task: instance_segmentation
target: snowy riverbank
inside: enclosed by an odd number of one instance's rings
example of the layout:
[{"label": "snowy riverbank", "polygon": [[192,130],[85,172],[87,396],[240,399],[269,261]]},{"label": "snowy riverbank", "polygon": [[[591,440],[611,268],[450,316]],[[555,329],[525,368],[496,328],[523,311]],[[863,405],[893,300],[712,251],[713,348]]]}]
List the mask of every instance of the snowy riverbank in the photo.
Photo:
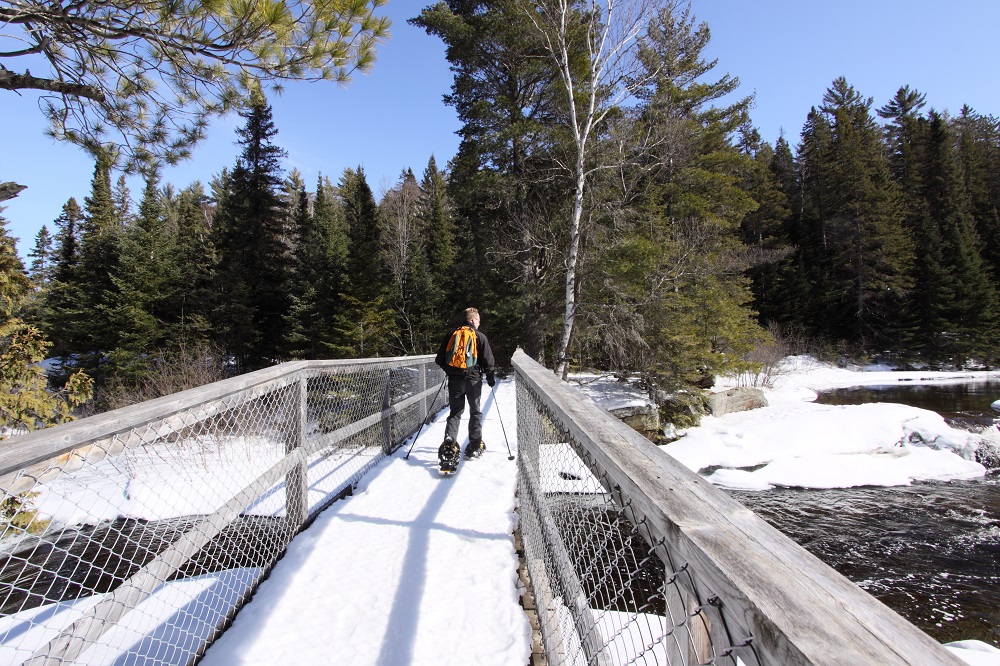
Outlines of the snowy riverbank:
[{"label": "snowy riverbank", "polygon": [[[924,409],[888,403],[843,406],[814,403],[818,391],[834,388],[912,382],[982,381],[1000,379],[997,372],[867,371],[839,369],[807,357],[789,357],[776,375],[773,388],[765,389],[768,407],[717,417],[705,416],[698,427],[681,431],[679,439],[663,447],[670,455],[716,484],[733,489],[766,490],[773,487],[834,488],[907,485],[915,481],[971,479],[987,474],[987,469],[975,460],[975,451],[985,439],[1000,444],[1000,432],[975,434],[949,426],[940,415]],[[581,384],[582,390],[608,409],[646,403],[645,394],[636,388],[607,379]],[[719,391],[736,385],[735,381],[723,380],[714,390]]]},{"label": "snowy riverbank", "polygon": [[[818,392],[829,389],[902,383],[932,383],[1000,380],[1000,372],[898,372],[881,369],[849,370],[829,366],[807,357],[787,358],[775,378],[774,387],[764,390],[769,406],[751,411],[704,418],[699,426],[682,432],[678,440],[662,447],[670,455],[719,486],[736,489],[762,491],[777,487],[824,488],[848,488],[860,486],[906,486],[918,481],[976,479],[989,471],[975,460],[975,452],[984,439],[1000,445],[1000,433],[995,428],[980,435],[950,427],[940,415],[924,409],[889,403],[841,406],[814,403]],[[584,377],[580,388],[607,409],[649,404],[643,391],[607,378],[599,379]],[[968,664],[1000,666],[1000,650],[980,641],[963,641],[946,646]],[[712,390],[719,391],[736,386],[736,381],[723,381]]]}]

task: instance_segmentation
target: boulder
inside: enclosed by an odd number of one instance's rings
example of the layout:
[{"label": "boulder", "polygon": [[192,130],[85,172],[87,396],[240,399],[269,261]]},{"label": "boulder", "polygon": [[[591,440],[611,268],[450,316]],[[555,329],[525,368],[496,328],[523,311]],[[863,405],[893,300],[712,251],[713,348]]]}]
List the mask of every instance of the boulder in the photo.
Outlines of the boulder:
[{"label": "boulder", "polygon": [[769,406],[765,396],[761,389],[750,387],[739,387],[708,395],[708,402],[709,408],[713,416],[721,416],[725,414],[744,411]]},{"label": "boulder", "polygon": [[654,441],[659,438],[660,424],[659,412],[654,405],[643,405],[641,406],[632,406],[609,409],[610,413],[647,438]]}]

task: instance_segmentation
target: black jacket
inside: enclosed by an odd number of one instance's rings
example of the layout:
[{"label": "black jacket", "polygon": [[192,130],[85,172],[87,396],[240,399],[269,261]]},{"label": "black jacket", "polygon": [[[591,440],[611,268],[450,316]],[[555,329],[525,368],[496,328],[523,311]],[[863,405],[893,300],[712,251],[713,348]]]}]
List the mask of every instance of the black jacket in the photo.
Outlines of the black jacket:
[{"label": "black jacket", "polygon": [[495,360],[487,336],[470,323],[461,325],[470,327],[475,330],[477,346],[477,362],[475,366],[464,370],[448,365],[446,359],[448,343],[453,333],[462,326],[457,327],[444,336],[434,361],[448,374],[452,376],[463,375],[467,378],[480,381],[483,377],[493,377],[495,369]]}]

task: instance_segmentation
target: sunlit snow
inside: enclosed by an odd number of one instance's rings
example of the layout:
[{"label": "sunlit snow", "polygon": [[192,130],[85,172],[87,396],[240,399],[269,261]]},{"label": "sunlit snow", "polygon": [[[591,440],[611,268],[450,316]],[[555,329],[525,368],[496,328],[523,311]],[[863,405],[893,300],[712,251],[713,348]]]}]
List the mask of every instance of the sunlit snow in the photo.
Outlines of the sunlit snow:
[{"label": "sunlit snow", "polygon": [[[423,431],[408,460],[402,451],[378,465],[362,481],[354,496],[333,505],[295,540],[228,631],[211,647],[202,663],[210,665],[337,663],[395,665],[481,664],[521,666],[529,661],[531,630],[518,601],[517,557],[514,549],[516,462],[509,461],[505,437],[516,454],[516,408],[513,382],[501,382],[494,397],[484,397],[486,454],[480,460],[464,461],[454,477],[440,478],[435,455],[444,431],[444,410]],[[858,373],[822,367],[801,357],[768,395],[769,408],[708,419],[665,449],[689,467],[707,474],[713,482],[734,487],[763,489],[777,485],[820,487],[904,484],[920,479],[956,479],[980,476],[986,471],[969,457],[976,444],[971,434],[950,428],[933,412],[895,405],[837,407],[812,404],[817,388],[886,382],[890,373]],[[242,592],[256,570],[236,570],[165,584],[109,634],[110,645],[81,655],[81,664],[132,663],[132,657],[163,646],[165,623],[176,607],[200,610],[184,615],[183,638],[194,641],[209,632],[221,611],[203,604],[211,587]],[[2,619],[0,663],[14,641],[23,649],[37,648],[103,596],[38,608]],[[60,520],[93,520],[123,513],[148,515],[147,495],[172,496],[169,480],[123,473],[111,492],[89,496],[87,516],[59,515]],[[542,470],[547,491],[577,492],[594,484],[582,464],[578,469]],[[1000,650],[979,641],[964,641],[947,647],[973,666],[1000,666]],[[603,402],[641,404],[643,394],[631,388],[622,396],[619,383],[596,381],[582,388]],[[56,507],[56,496],[77,493],[83,488],[55,487],[49,506]],[[625,655],[635,641],[620,635]],[[178,512],[198,509],[181,503]],[[34,623],[42,617],[50,618],[44,627]],[[242,462],[249,451],[238,449]],[[600,621],[615,622],[611,613]]]}]

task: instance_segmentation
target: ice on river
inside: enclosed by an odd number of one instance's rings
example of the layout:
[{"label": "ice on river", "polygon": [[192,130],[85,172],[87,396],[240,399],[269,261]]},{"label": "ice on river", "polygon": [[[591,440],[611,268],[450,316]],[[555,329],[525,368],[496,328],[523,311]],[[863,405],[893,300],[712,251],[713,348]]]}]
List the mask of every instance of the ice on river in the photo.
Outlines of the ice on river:
[{"label": "ice on river", "polygon": [[934,412],[892,403],[845,406],[820,405],[809,402],[773,401],[770,407],[719,417],[706,417],[700,427],[691,429],[679,440],[662,448],[692,470],[704,473],[712,483],[732,488],[762,490],[777,486],[815,488],[842,488],[858,486],[905,486],[915,481],[967,479],[983,476],[987,470],[973,458],[980,439],[971,433],[952,428]]}]

